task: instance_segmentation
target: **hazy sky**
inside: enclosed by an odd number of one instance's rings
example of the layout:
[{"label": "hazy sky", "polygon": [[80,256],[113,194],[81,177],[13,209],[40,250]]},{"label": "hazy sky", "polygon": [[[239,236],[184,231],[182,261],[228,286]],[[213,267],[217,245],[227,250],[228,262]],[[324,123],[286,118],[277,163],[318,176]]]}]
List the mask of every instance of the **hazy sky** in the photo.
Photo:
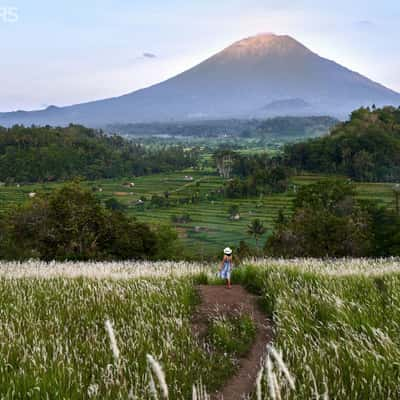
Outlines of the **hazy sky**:
[{"label": "hazy sky", "polygon": [[165,79],[185,70],[237,40],[262,32],[289,34],[320,55],[334,60],[400,92],[400,0],[382,0],[374,2],[362,0],[245,0],[67,0],[0,0],[0,49],[1,53],[0,96],[0,111],[41,108],[51,104],[63,105],[120,95]]}]

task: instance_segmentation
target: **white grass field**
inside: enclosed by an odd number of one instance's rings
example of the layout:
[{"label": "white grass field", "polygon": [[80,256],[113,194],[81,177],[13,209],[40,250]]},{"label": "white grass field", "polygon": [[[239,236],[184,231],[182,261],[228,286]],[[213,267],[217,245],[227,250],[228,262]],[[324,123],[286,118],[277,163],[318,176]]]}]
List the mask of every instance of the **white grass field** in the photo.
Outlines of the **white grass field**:
[{"label": "white grass field", "polygon": [[[46,263],[31,261],[26,263],[0,263],[0,393],[2,399],[42,399],[61,398],[134,399],[167,398],[171,399],[206,398],[204,387],[210,392],[221,386],[226,378],[219,373],[230,363],[229,356],[207,343],[196,339],[191,328],[191,320],[197,301],[195,287],[198,282],[215,283],[216,265],[164,262],[86,263]],[[272,318],[274,326],[274,341],[263,362],[257,381],[256,399],[399,399],[398,379],[400,375],[400,261],[396,259],[366,260],[287,260],[267,259],[249,261],[234,272],[233,280],[259,295],[266,317]]]}]

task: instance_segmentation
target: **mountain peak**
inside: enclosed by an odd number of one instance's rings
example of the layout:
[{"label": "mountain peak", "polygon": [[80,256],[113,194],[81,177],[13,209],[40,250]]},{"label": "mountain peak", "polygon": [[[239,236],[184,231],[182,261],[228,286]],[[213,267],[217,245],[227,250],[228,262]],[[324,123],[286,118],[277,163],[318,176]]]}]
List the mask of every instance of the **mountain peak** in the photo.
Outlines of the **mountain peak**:
[{"label": "mountain peak", "polygon": [[251,36],[236,42],[221,52],[220,54],[227,55],[235,57],[277,55],[282,56],[295,53],[298,54],[308,54],[312,52],[290,36],[286,35],[278,35],[271,33],[261,33],[254,36]]},{"label": "mountain peak", "polygon": [[10,126],[19,123],[41,125],[45,124],[62,125],[77,123],[98,127],[113,123],[121,123],[175,121],[185,121],[195,119],[248,118],[284,115],[326,115],[345,116],[356,108],[373,104],[380,105],[400,105],[400,95],[334,62],[321,57],[307,48],[290,36],[263,33],[240,40],[194,67],[168,80],[144,89],[119,97],[59,108],[51,107],[46,110],[0,114],[0,125]]}]

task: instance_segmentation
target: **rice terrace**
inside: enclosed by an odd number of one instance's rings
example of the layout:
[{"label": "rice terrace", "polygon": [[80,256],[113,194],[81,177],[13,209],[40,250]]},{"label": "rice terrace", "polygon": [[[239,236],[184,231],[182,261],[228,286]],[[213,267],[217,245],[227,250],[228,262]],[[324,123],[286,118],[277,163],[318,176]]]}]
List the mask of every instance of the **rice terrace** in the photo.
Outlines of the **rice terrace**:
[{"label": "rice terrace", "polygon": [[0,49],[2,53],[0,103],[0,400],[400,400],[400,40],[400,1],[373,3],[359,0],[327,2],[258,0],[200,1],[87,1],[13,0],[13,4],[0,4]]},{"label": "rice terrace", "polygon": [[[223,186],[224,181],[212,171],[198,171],[189,170],[170,173],[157,174],[141,177],[110,180],[84,181],[82,184],[89,189],[96,188],[96,195],[104,201],[115,198],[126,208],[126,212],[144,222],[174,224],[187,248],[194,252],[198,258],[202,259],[215,253],[226,243],[233,243],[237,245],[242,239],[255,244],[253,239],[246,233],[246,226],[255,218],[260,218],[265,224],[269,231],[273,231],[273,226],[280,210],[288,214],[291,212],[291,205],[295,194],[292,189],[284,193],[277,193],[246,198],[234,199],[213,197],[213,193]],[[50,192],[61,185],[56,183],[41,183],[24,185],[0,187],[0,214],[5,212],[17,204],[21,204],[28,199],[30,193],[40,194]],[[357,188],[358,198],[369,199],[394,207],[394,201],[391,183],[358,183]],[[145,198],[149,199],[153,196],[164,196],[165,191],[169,193],[169,199],[179,201],[187,199],[194,193],[199,193],[200,200],[195,203],[181,203],[175,206],[159,205],[150,202],[142,203],[141,199]],[[328,178],[330,176],[319,174],[304,174],[293,178],[292,187],[299,187]],[[228,220],[229,207],[239,203],[240,219],[236,221]],[[174,221],[174,217],[185,216],[190,216],[190,220]],[[135,186],[131,187],[125,183],[134,181]],[[190,176],[193,180],[187,180],[184,176]]]}]

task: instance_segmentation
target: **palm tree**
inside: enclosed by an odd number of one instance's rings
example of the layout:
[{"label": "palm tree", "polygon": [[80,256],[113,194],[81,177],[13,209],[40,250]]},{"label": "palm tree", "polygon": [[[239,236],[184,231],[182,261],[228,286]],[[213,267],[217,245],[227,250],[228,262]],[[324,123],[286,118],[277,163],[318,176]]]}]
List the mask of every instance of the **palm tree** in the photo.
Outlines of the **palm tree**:
[{"label": "palm tree", "polygon": [[256,246],[258,247],[258,241],[261,236],[266,232],[266,229],[260,219],[254,219],[248,226],[247,233],[251,236],[253,236],[256,242]]}]

